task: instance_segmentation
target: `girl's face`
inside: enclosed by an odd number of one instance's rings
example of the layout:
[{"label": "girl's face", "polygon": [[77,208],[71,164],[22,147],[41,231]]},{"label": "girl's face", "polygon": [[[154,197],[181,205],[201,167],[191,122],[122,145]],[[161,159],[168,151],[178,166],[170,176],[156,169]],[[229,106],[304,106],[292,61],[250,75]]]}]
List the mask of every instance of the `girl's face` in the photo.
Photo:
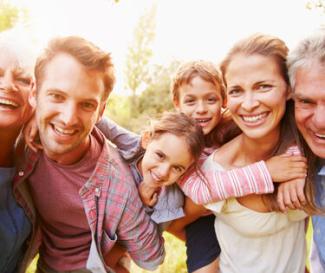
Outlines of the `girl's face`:
[{"label": "girl's face", "polygon": [[221,118],[222,103],[223,103],[220,90],[216,86],[211,83],[204,80],[201,77],[197,76],[192,79],[190,83],[180,86],[179,91],[179,101],[175,103],[176,108],[181,112],[192,118],[196,120],[198,124],[202,127],[202,130],[205,135],[212,131],[219,122]]},{"label": "girl's face", "polygon": [[32,87],[32,77],[28,70],[22,67],[21,66],[14,53],[7,50],[0,50],[0,129],[11,129],[15,130],[20,129],[23,124],[27,121],[31,114],[31,107],[28,102],[28,97]]},{"label": "girl's face", "polygon": [[193,164],[194,160],[189,151],[189,149],[184,137],[180,137],[169,133],[165,133],[157,137],[151,139],[143,146],[146,150],[142,160],[140,168],[143,176],[143,181],[160,187],[170,185],[176,182],[183,173]]},{"label": "girl's face", "polygon": [[275,60],[272,58],[256,54],[248,56],[242,55],[235,55],[228,66],[225,76],[227,87],[227,106],[232,115],[233,119],[243,132],[243,133],[251,138],[260,138],[270,134],[274,131],[278,133],[280,122],[285,112],[286,101],[288,97],[288,88],[286,83]]}]

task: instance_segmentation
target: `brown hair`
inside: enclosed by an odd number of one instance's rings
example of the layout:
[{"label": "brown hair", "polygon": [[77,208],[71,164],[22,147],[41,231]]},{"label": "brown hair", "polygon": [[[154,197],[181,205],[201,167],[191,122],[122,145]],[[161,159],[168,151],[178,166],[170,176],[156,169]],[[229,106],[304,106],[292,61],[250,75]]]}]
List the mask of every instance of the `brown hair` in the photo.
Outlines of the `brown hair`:
[{"label": "brown hair", "polygon": [[171,89],[172,99],[174,102],[179,100],[179,90],[182,85],[186,84],[190,84],[190,83],[194,77],[199,77],[204,80],[211,83],[215,86],[216,90],[220,90],[220,93],[223,99],[225,99],[225,91],[222,80],[221,75],[216,66],[212,63],[207,61],[200,60],[196,61],[187,62],[179,66],[171,82],[170,91]]},{"label": "brown hair", "polygon": [[288,71],[287,73],[286,58],[288,53],[288,49],[284,41],[276,37],[257,33],[253,35],[239,41],[233,46],[221,64],[220,67],[225,85],[227,85],[225,79],[225,75],[229,64],[235,55],[244,55],[248,56],[253,55],[260,55],[274,58],[286,83],[289,84]]},{"label": "brown hair", "polygon": [[189,151],[197,164],[197,162],[204,148],[204,136],[201,127],[196,124],[196,121],[182,113],[164,112],[160,118],[153,121],[149,130],[153,139],[158,138],[165,133],[169,133],[180,137],[184,137],[187,143]]},{"label": "brown hair", "polygon": [[80,37],[76,36],[69,36],[65,37],[61,37],[52,39],[42,53],[38,58],[36,62],[35,69],[35,74],[36,82],[37,86],[41,86],[44,75],[46,65],[59,53],[65,53],[70,55],[77,59],[86,69],[97,71],[102,73],[105,90],[104,95],[101,101],[105,101],[108,97],[113,88],[115,80],[113,65],[112,63],[110,54],[103,51],[92,43]]}]

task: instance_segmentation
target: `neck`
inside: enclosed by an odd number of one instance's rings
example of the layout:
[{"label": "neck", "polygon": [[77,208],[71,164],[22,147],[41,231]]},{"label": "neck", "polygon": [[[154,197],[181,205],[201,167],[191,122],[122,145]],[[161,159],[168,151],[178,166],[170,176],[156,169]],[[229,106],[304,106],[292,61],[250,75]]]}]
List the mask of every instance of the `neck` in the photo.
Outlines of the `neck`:
[{"label": "neck", "polygon": [[261,139],[252,139],[243,134],[240,135],[239,146],[240,144],[239,154],[244,156],[246,161],[247,165],[258,161],[263,160],[270,158],[273,154],[279,142],[280,138],[280,130],[276,130],[275,132]]},{"label": "neck", "polygon": [[15,143],[17,138],[19,134],[19,131],[13,131],[15,132],[7,131],[2,131],[1,129],[0,134],[0,152],[1,150],[0,157],[0,167],[10,167],[14,165],[14,159]]},{"label": "neck", "polygon": [[56,162],[59,164],[66,165],[70,165],[74,164],[78,162],[82,159],[89,149],[90,147],[90,136],[88,136],[86,140],[79,145],[71,150],[66,152],[62,154],[53,153],[44,149],[44,153],[45,153],[47,157]]}]

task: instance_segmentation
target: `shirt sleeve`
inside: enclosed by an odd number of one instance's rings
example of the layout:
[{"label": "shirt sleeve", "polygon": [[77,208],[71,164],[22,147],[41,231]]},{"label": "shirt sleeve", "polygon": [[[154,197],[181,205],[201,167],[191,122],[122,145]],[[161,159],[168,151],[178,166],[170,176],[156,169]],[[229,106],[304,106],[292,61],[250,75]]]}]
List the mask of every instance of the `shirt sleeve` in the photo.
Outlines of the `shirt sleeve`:
[{"label": "shirt sleeve", "polygon": [[118,228],[119,242],[126,247],[127,250],[134,262],[139,266],[147,270],[154,270],[163,262],[165,255],[164,244],[164,240],[161,233],[159,232],[158,227],[150,218],[146,212],[135,187],[129,190],[128,194],[127,203],[125,208]]},{"label": "shirt sleeve", "polygon": [[104,117],[95,125],[105,136],[109,140],[116,145],[122,157],[126,160],[128,160],[132,158],[136,155],[141,152],[141,137],[138,135],[120,126],[111,120],[105,117]]},{"label": "shirt sleeve", "polygon": [[264,161],[260,161],[253,164],[240,168],[229,170],[221,170],[213,165],[213,164],[208,168],[198,170],[192,169],[187,172],[178,183],[183,192],[197,204],[206,204],[223,200],[233,197],[239,197],[251,194],[264,194],[273,192],[274,188],[273,181]]}]

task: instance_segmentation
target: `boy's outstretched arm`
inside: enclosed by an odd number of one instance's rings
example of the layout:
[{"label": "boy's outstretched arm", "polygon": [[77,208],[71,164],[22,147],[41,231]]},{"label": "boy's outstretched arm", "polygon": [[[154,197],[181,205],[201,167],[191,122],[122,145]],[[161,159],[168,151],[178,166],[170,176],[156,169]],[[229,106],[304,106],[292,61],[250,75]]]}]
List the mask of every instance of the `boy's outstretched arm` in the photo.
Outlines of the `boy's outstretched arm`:
[{"label": "boy's outstretched arm", "polygon": [[116,145],[122,157],[126,160],[128,160],[132,158],[136,155],[141,151],[141,139],[140,135],[138,135],[120,126],[113,121],[105,117],[104,117],[95,125],[105,136],[109,140]]}]

